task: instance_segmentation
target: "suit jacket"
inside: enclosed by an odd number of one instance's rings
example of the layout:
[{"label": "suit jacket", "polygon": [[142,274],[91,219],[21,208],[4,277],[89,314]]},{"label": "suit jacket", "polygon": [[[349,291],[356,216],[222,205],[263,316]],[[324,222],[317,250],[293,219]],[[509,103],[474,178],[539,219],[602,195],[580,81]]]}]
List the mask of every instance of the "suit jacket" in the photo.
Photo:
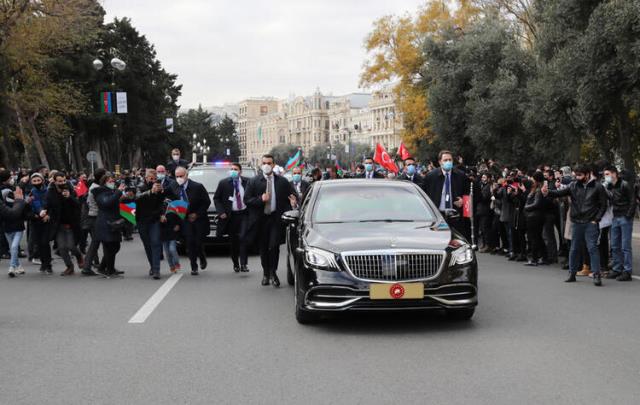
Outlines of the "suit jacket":
[{"label": "suit jacket", "polygon": [[296,191],[296,195],[298,196],[298,201],[301,201],[310,187],[310,183],[304,180],[301,180],[300,185],[300,193],[297,193],[297,191],[294,183],[292,181],[291,184],[292,188]]},{"label": "suit jacket", "polygon": [[[265,215],[264,210],[265,204],[262,200],[262,195],[266,192],[267,182],[263,174],[258,174],[249,181],[245,192],[244,201],[249,210],[249,227],[253,226]],[[290,183],[283,177],[273,174],[274,180],[276,204],[276,215],[280,218],[283,213],[292,209],[289,200],[289,195],[297,195],[297,193]]]},{"label": "suit jacket", "polygon": [[[440,205],[445,178],[441,168],[436,168],[429,172],[425,178],[423,185],[424,190],[436,206],[439,207]],[[454,169],[451,173],[451,187],[452,207],[461,212],[461,208],[457,208],[453,203],[458,198],[470,193],[470,183],[465,174]]]},{"label": "suit jacket", "polygon": [[415,184],[416,184],[422,188],[423,186],[423,182],[421,176],[417,173],[414,174],[413,179],[409,179],[411,178],[405,173],[404,172],[395,179],[399,180],[404,181],[411,181]]},{"label": "suit jacket", "polygon": [[173,178],[167,176],[162,180],[161,184],[163,188],[164,192],[165,198],[172,200],[180,199],[179,185],[177,183]]},{"label": "suit jacket", "polygon": [[[227,218],[222,219],[218,216],[217,223],[217,232],[218,236],[228,234],[227,229],[229,221],[229,218],[233,211],[233,203],[229,199],[235,197],[235,190],[233,184],[233,180],[230,176],[221,180],[219,183],[214,196],[214,202],[217,215],[224,213],[227,214]],[[246,195],[247,186],[249,181],[248,177],[240,176],[240,181]]]},{"label": "suit jacket", "polygon": [[189,205],[188,208],[187,215],[194,213],[197,214],[197,221],[209,222],[208,214],[208,210],[211,204],[211,200],[207,191],[202,184],[189,179],[187,185],[186,191]]},{"label": "suit jacket", "polygon": [[[374,171],[373,174],[373,178],[376,179],[384,179],[385,177],[383,174],[376,171]],[[364,174],[356,175],[355,178],[367,178],[366,175],[366,173],[362,173]]]}]

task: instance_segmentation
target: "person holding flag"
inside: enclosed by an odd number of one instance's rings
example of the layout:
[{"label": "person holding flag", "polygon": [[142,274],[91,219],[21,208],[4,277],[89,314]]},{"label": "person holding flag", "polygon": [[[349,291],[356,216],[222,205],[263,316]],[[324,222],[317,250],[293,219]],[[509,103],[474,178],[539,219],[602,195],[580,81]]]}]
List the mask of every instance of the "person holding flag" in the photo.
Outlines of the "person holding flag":
[{"label": "person holding flag", "polygon": [[249,272],[248,265],[248,254],[247,237],[248,213],[246,205],[243,200],[249,180],[247,177],[242,176],[242,168],[240,163],[232,163],[228,177],[220,181],[214,195],[214,203],[218,217],[217,237],[228,234],[230,238],[230,250],[233,267],[234,272]]},{"label": "person holding flag", "polygon": [[376,149],[373,160],[384,168],[390,173],[396,175],[399,171],[395,163],[391,158],[387,151],[382,145],[378,143]]},{"label": "person holding flag", "polygon": [[175,200],[165,199],[167,206],[165,214],[160,217],[161,240],[165,256],[169,265],[171,274],[181,270],[181,267],[177,250],[177,239],[179,238],[183,220],[186,218],[188,204],[181,200]]},{"label": "person holding flag", "polygon": [[403,173],[397,177],[397,180],[410,181],[416,184],[422,188],[423,186],[423,182],[421,176],[417,172],[417,167],[415,159],[409,156],[404,159],[404,164]]},{"label": "person holding flag", "polygon": [[116,225],[124,220],[120,217],[120,202],[124,197],[123,192],[126,186],[122,184],[116,190],[116,179],[112,173],[107,172],[99,179],[99,186],[90,190],[94,198],[98,209],[93,236],[98,244],[102,243],[103,251],[103,258],[99,267],[98,272],[108,278],[116,275],[115,264],[115,258],[120,249],[121,237],[121,229]]},{"label": "person holding flag", "polygon": [[138,227],[140,237],[143,243],[146,255],[150,266],[149,275],[156,279],[160,279],[160,264],[162,253],[162,245],[160,227],[160,221],[161,217],[164,213],[164,205],[165,195],[161,185],[157,178],[157,172],[153,169],[147,169],[145,176],[145,184],[140,187],[138,195],[136,197],[136,207],[135,220]]}]

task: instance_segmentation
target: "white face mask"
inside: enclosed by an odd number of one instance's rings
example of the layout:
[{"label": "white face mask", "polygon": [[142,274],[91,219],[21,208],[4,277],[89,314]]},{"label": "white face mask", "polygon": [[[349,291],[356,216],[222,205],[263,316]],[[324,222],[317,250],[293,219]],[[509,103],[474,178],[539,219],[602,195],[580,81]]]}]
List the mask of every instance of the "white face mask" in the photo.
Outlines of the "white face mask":
[{"label": "white face mask", "polygon": [[175,161],[179,161],[180,157],[180,155],[172,155],[173,160]]},{"label": "white face mask", "polygon": [[271,174],[273,170],[272,166],[267,164],[263,164],[262,166],[262,170],[264,174],[269,175]]},{"label": "white face mask", "polygon": [[183,177],[178,177],[176,180],[176,181],[180,186],[184,185],[184,184],[186,181],[187,180]]}]

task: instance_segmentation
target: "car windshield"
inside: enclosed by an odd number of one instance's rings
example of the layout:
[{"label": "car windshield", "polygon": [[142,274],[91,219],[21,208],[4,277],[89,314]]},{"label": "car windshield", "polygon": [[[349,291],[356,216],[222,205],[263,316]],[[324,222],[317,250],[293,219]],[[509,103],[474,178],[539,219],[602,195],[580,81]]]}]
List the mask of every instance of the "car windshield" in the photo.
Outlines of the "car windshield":
[{"label": "car windshield", "polygon": [[314,210],[313,221],[317,223],[373,222],[433,222],[437,219],[430,207],[420,194],[411,188],[403,187],[373,186],[359,187],[325,187],[320,190]]},{"label": "car windshield", "polygon": [[[225,168],[215,169],[202,169],[194,168],[189,173],[189,178],[204,185],[205,189],[210,193],[214,193],[216,191],[219,181],[229,176],[229,170]],[[254,169],[243,168],[242,175],[250,178],[256,175]]]}]

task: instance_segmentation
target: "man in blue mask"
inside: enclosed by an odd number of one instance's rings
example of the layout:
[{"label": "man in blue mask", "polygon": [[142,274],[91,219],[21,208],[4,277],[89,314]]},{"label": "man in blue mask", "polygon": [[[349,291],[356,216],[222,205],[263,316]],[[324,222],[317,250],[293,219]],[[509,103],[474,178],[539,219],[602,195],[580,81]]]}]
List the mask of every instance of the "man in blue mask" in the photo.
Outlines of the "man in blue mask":
[{"label": "man in blue mask", "polygon": [[470,182],[466,175],[453,167],[453,155],[449,150],[444,150],[439,153],[438,158],[440,167],[430,171],[425,178],[423,188],[429,197],[439,209],[442,213],[448,210],[454,210],[458,211],[459,217],[448,221],[450,226],[455,228],[470,240],[470,225],[469,218],[462,218],[463,196],[470,193]]},{"label": "man in blue mask", "polygon": [[418,174],[417,169],[416,161],[412,156],[404,160],[404,169],[402,175],[398,176],[397,180],[409,181],[414,183],[421,187],[422,187],[422,177]]},{"label": "man in blue mask", "polygon": [[386,177],[380,173],[375,171],[375,164],[373,160],[373,158],[369,157],[365,159],[364,164],[364,168],[365,168],[364,172],[360,176],[356,175],[356,177],[360,178],[371,179],[381,179]]},{"label": "man in blue mask", "polygon": [[292,169],[292,179],[291,183],[294,189],[297,191],[298,201],[302,201],[302,200],[306,193],[310,185],[308,182],[302,179],[302,170],[299,166]]},{"label": "man in blue mask", "polygon": [[220,181],[216,190],[214,197],[214,202],[218,216],[216,235],[219,238],[226,234],[230,237],[231,256],[234,272],[250,272],[247,265],[248,261],[247,243],[246,239],[248,219],[248,213],[246,205],[244,203],[244,195],[249,179],[242,175],[242,166],[238,163],[233,163],[230,168],[228,177]]}]

